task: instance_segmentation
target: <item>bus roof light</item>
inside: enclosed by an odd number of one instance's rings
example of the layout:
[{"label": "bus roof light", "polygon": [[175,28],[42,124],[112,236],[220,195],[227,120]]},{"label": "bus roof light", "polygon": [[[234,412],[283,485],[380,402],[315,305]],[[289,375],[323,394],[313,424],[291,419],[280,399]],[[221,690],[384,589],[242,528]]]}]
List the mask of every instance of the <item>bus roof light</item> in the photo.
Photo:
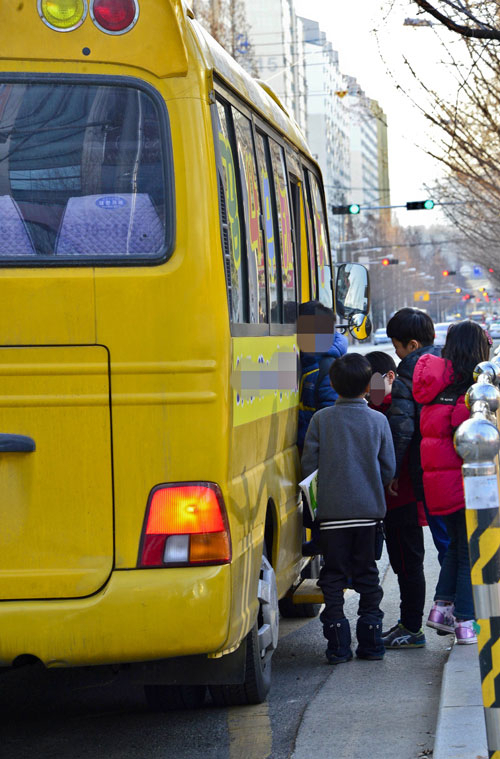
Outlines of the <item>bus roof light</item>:
[{"label": "bus roof light", "polygon": [[87,0],[38,0],[38,12],[43,22],[52,29],[64,32],[71,31],[79,27],[84,21],[88,11]]},{"label": "bus roof light", "polygon": [[139,8],[137,0],[91,0],[90,13],[93,21],[98,28],[106,33],[115,35],[122,34],[130,30],[136,23],[139,13]]}]

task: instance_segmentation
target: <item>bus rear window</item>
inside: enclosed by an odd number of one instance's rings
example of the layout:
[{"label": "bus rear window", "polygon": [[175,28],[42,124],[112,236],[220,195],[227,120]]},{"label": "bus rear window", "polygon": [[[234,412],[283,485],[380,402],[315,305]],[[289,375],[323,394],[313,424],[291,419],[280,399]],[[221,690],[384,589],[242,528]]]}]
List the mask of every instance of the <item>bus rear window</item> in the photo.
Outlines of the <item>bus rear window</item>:
[{"label": "bus rear window", "polygon": [[137,263],[164,259],[173,238],[172,188],[169,184],[170,149],[165,110],[154,97],[142,89],[114,84],[59,82],[38,80],[0,83],[0,265],[75,265]]}]

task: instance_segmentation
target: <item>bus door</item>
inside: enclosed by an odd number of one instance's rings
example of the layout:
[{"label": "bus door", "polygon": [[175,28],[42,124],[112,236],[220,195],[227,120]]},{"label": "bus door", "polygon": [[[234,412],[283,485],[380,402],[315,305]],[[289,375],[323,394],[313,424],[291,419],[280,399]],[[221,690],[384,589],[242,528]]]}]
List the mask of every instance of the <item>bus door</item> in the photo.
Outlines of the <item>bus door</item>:
[{"label": "bus door", "polygon": [[[155,186],[142,144],[155,141],[155,107],[148,95],[140,89],[68,77],[11,75],[0,81],[0,132],[2,136],[0,163],[0,480],[1,501],[0,562],[0,599],[63,598],[89,596],[104,585],[114,565],[109,350],[97,336],[94,264],[117,265],[120,255],[131,262],[164,252],[164,239],[161,212],[157,210],[155,192],[162,193],[162,175]],[[150,192],[140,192],[147,182]]]}]

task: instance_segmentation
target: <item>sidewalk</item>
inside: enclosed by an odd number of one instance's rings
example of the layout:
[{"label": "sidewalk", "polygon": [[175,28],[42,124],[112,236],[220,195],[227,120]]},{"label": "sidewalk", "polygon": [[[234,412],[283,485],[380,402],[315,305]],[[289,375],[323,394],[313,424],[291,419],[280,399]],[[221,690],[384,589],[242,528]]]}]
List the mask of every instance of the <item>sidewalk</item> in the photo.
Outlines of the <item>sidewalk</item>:
[{"label": "sidewalk", "polygon": [[[433,630],[425,627],[427,643],[424,649],[387,652],[383,662],[367,662],[355,659],[351,662],[331,667],[332,672],[307,707],[297,734],[293,759],[386,759],[391,756],[401,759],[487,759],[487,752],[477,646],[451,646],[452,636],[437,636]],[[399,609],[399,591],[395,577],[389,567],[383,580],[385,621],[388,627],[397,617]],[[426,611],[430,607],[439,567],[434,550],[426,530],[426,560],[427,598]],[[350,590],[346,595],[345,612],[354,631],[358,597]]]}]

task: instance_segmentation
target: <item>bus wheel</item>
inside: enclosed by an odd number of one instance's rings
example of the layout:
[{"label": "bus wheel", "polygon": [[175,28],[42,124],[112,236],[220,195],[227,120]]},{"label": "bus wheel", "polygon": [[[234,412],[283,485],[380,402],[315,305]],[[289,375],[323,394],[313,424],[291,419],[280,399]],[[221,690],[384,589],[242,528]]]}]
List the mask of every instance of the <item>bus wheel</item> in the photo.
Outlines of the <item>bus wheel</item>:
[{"label": "bus wheel", "polygon": [[199,708],[204,705],[206,690],[206,685],[144,685],[146,700],[150,709],[154,711],[164,711],[193,709]]},{"label": "bus wheel", "polygon": [[276,578],[274,570],[264,554],[262,559],[258,589],[259,611],[256,623],[246,638],[246,670],[244,683],[236,685],[214,685],[208,686],[214,703],[218,706],[223,706],[257,704],[263,702],[266,698],[271,685],[271,659],[278,642],[279,617]]},{"label": "bus wheel", "polygon": [[[312,618],[318,616],[321,608],[321,604],[316,603],[294,604],[291,597],[286,596],[279,601],[279,608],[281,615],[285,618]],[[315,555],[301,572],[302,579],[318,579],[320,570],[320,557]]]}]

